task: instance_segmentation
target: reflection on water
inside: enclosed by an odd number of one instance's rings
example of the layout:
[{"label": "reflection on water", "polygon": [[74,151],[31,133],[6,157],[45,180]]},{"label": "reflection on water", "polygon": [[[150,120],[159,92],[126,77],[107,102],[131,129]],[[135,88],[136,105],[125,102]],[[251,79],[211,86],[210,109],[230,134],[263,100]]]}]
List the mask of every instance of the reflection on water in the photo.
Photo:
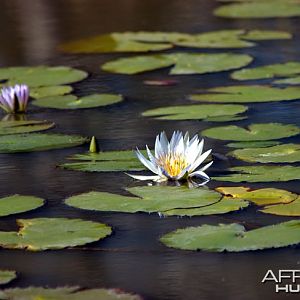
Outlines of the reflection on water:
[{"label": "reflection on water", "polygon": [[[285,221],[289,218],[261,214],[250,208],[241,213],[233,213],[228,215],[187,218],[161,218],[157,215],[136,214],[98,213],[74,209],[63,204],[63,198],[92,190],[124,193],[124,187],[131,185],[132,181],[126,174],[104,173],[84,173],[61,170],[55,166],[64,161],[66,156],[87,150],[87,145],[76,148],[24,154],[0,155],[0,196],[16,193],[30,194],[46,198],[46,207],[17,216],[27,218],[43,216],[76,217],[104,222],[114,227],[114,236],[88,246],[84,250],[76,249],[38,253],[19,251],[0,250],[0,268],[16,269],[21,276],[9,286],[47,285],[51,286],[66,285],[80,285],[90,287],[118,287],[141,294],[147,299],[259,299],[270,296],[279,299],[281,295],[275,295],[271,286],[263,286],[260,282],[267,269],[296,269],[300,262],[300,255],[298,249],[287,249],[235,254],[193,253],[168,249],[159,243],[158,237],[174,229],[203,224],[227,223],[237,221],[249,228]],[[298,18],[275,20],[228,20],[212,17],[210,11],[217,5],[214,1],[180,0],[165,1],[151,0],[52,0],[2,0],[0,16],[1,31],[0,66],[37,64],[68,65],[84,69],[92,74],[88,79],[73,86],[78,97],[97,92],[113,92],[125,94],[126,98],[124,102],[105,108],[70,111],[60,111],[30,107],[30,119],[47,119],[55,122],[58,126],[52,131],[65,133],[96,136],[102,150],[143,148],[145,144],[151,145],[156,134],[164,129],[169,135],[175,130],[189,131],[193,134],[216,124],[207,122],[189,121],[171,122],[143,118],[139,115],[146,109],[173,104],[187,104],[186,95],[199,89],[235,83],[228,78],[228,72],[216,74],[185,76],[176,76],[179,85],[163,87],[142,85],[144,80],[171,79],[166,70],[152,72],[134,76],[114,75],[100,71],[99,64],[121,55],[114,54],[96,55],[69,55],[57,53],[56,49],[59,44],[68,40],[114,31],[137,30],[150,30],[196,32],[227,28],[270,29],[289,30],[297,36],[291,41],[281,41],[259,42],[260,46],[235,51],[249,53],[257,58],[253,65],[299,59],[299,46],[297,37],[299,26]],[[297,102],[273,103],[271,109],[268,103],[251,105],[247,114],[249,118],[238,123],[246,126],[251,122],[273,122],[294,123],[300,126],[299,109]],[[281,183],[248,184],[252,187],[278,187],[300,193],[300,189],[296,182]],[[210,175],[216,174],[238,162],[218,160],[210,170]],[[222,155],[227,151],[222,141],[207,140],[205,146]],[[0,230],[16,230],[14,217],[0,218]],[[299,143],[299,136],[285,140]],[[209,182],[211,188],[219,185],[215,182]],[[200,52],[207,50],[194,50]]]}]

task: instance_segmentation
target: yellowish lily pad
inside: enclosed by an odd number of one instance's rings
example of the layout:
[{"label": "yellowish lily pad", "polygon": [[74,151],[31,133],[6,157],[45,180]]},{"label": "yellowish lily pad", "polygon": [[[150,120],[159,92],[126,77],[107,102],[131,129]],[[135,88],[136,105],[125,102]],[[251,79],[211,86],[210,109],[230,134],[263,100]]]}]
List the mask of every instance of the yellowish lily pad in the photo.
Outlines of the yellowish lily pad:
[{"label": "yellowish lily pad", "polygon": [[277,215],[284,216],[300,216],[300,196],[299,196],[292,202],[287,204],[283,204],[273,205],[267,206],[260,210],[260,211],[264,213]]}]

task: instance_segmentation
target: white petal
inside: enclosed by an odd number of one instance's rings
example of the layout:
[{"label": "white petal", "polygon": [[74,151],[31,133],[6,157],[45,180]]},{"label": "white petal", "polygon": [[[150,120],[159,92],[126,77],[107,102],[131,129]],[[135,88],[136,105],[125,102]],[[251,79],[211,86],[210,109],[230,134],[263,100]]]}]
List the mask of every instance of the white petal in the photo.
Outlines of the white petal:
[{"label": "white petal", "polygon": [[202,172],[208,169],[213,163],[213,161],[210,162],[200,169],[199,171],[203,171]]},{"label": "white petal", "polygon": [[193,164],[190,169],[191,173],[193,171],[208,157],[212,150],[211,149],[207,151],[200,155]]},{"label": "white petal", "polygon": [[157,181],[161,179],[161,177],[156,175],[157,176],[148,176],[138,175],[134,175],[126,173],[124,173],[131,177],[135,179],[144,181],[145,180],[150,180]]},{"label": "white petal", "polygon": [[153,172],[153,173],[158,174],[158,171],[155,165],[151,164],[153,163],[151,162],[145,158],[139,150],[138,148],[135,152],[138,158],[145,167],[146,167]]},{"label": "white petal", "polygon": [[210,180],[210,178],[207,174],[202,171],[196,171],[192,173],[188,176],[193,177],[198,177],[202,178],[206,180]]}]

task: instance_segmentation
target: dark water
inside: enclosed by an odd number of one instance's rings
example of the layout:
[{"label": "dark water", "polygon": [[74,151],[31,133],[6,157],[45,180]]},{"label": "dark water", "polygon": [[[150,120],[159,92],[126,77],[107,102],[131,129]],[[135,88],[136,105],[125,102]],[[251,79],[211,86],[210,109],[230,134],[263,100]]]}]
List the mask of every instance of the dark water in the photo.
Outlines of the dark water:
[{"label": "dark water", "polygon": [[[78,285],[86,287],[116,287],[141,294],[145,299],[278,299],[285,298],[283,294],[275,294],[273,284],[260,284],[261,280],[268,269],[300,269],[300,248],[291,248],[239,254],[219,254],[171,250],[159,243],[158,238],[169,231],[191,225],[241,222],[248,228],[286,221],[290,218],[260,214],[252,207],[241,213],[233,213],[222,216],[183,218],[172,217],[161,219],[157,215],[137,214],[96,213],[69,208],[63,204],[63,199],[71,195],[92,190],[116,192],[122,193],[123,188],[132,184],[132,180],[122,173],[82,173],[63,170],[56,168],[68,155],[85,151],[87,146],[37,153],[0,155],[0,196],[15,193],[36,195],[47,199],[46,206],[33,212],[18,215],[18,217],[76,217],[103,222],[112,226],[114,230],[113,236],[84,248],[34,253],[10,250],[0,250],[0,269],[7,268],[17,270],[21,276],[8,287]],[[100,64],[119,55],[115,54],[95,55],[63,55],[56,51],[56,46],[65,41],[107,32],[133,30],[150,30],[196,32],[229,28],[264,29],[287,30],[295,34],[294,40],[261,42],[257,47],[235,51],[252,54],[255,58],[253,66],[262,64],[299,59],[299,18],[276,20],[227,20],[213,17],[210,12],[217,4],[211,0],[171,0],[167,1],[149,0],[64,0],[59,1],[33,0],[1,0],[0,5],[0,66],[48,64],[73,66],[88,71],[91,75],[86,81],[74,85],[76,95],[85,95],[95,92],[117,92],[126,96],[126,102],[105,108],[73,111],[58,111],[31,107],[31,118],[36,119],[48,119],[57,123],[56,132],[97,136],[102,150],[131,149],[136,146],[152,145],[154,136],[163,129],[170,133],[176,129],[197,133],[205,128],[221,124],[195,121],[171,122],[141,118],[140,113],[147,109],[172,104],[187,103],[186,95],[198,89],[233,83],[226,72],[208,75],[176,76],[180,82],[177,86],[165,87],[144,86],[142,82],[146,79],[170,79],[166,70],[131,76],[112,75],[99,70]],[[254,122],[276,122],[300,124],[300,105],[295,102],[249,105],[248,120],[240,121],[241,126]],[[252,187],[277,187],[300,193],[299,182],[248,184]],[[0,219],[0,230],[15,229],[15,217],[5,217]],[[232,160],[227,163],[216,162],[209,175],[217,175],[222,168],[231,166],[238,162]],[[223,142],[207,140],[206,147],[213,147],[215,152],[226,154]],[[209,187],[219,186],[218,182],[210,182]],[[285,140],[299,142],[299,137]]]}]

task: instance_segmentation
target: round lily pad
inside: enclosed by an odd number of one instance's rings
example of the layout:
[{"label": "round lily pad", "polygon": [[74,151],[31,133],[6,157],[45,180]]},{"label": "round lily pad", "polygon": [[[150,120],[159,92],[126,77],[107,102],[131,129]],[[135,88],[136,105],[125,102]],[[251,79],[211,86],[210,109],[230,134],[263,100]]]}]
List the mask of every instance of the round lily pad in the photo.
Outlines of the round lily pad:
[{"label": "round lily pad", "polygon": [[169,73],[173,75],[201,74],[236,69],[247,65],[253,60],[249,55],[225,53],[211,54],[185,53],[174,53],[170,54],[162,54],[122,58],[102,64],[102,70],[114,73],[127,74],[131,75],[163,68],[173,66]]},{"label": "round lily pad", "polygon": [[4,248],[17,249],[25,249],[33,251],[37,251],[51,249],[60,249],[87,244],[102,239],[111,234],[111,228],[104,224],[90,221],[86,221],[79,219],[53,218],[37,218],[35,219],[20,219],[16,221],[20,227],[18,232],[13,231],[9,232],[0,231],[0,246]]},{"label": "round lily pad", "polygon": [[201,120],[205,120],[209,118],[210,121],[214,121],[211,119],[214,117],[225,117],[227,118],[234,117],[238,114],[245,112],[248,108],[243,105],[217,105],[210,104],[206,105],[188,105],[176,106],[162,107],[149,110],[143,112],[143,116],[151,117],[155,117],[156,119],[167,120],[194,120],[192,119]]},{"label": "round lily pad", "polygon": [[33,134],[24,134],[6,135],[0,136],[0,153],[30,152],[35,151],[41,151],[55,149],[65,148],[77,146],[83,144],[88,141],[88,139],[77,135],[48,134],[47,134],[31,133]]},{"label": "round lily pad", "polygon": [[298,196],[293,202],[286,204],[282,204],[266,206],[262,209],[260,211],[264,213],[277,215],[284,216],[300,216],[300,197]]},{"label": "round lily pad", "polygon": [[20,121],[9,120],[7,121],[1,121],[0,124],[0,135],[5,135],[16,134],[34,132],[47,130],[54,127],[56,125],[52,122],[46,121],[39,121],[33,120],[29,121],[25,120],[24,121],[20,120]]},{"label": "round lily pad", "polygon": [[[259,124],[252,124],[245,128],[239,127],[234,125],[215,127],[207,129],[202,131],[202,135],[208,137],[222,140],[243,141],[262,141],[279,139],[297,135],[300,133],[300,128],[294,125],[283,124],[277,123],[263,123]],[[274,147],[279,147],[278,145]]]},{"label": "round lily pad", "polygon": [[300,227],[300,220],[292,220],[292,221],[281,223],[247,231],[245,230],[244,226],[235,223],[231,224],[220,224],[216,226],[210,225],[204,225],[197,227],[189,227],[172,232],[165,235],[159,240],[167,246],[178,249],[187,250],[200,250],[216,252],[221,252],[225,251],[232,252],[250,251],[257,250],[286,247],[300,243],[300,237],[299,233]]},{"label": "round lily pad", "polygon": [[37,208],[43,206],[44,202],[44,200],[40,198],[33,196],[29,196],[21,195],[15,194],[17,195],[7,196],[9,197],[0,198],[0,217],[1,217],[24,212],[32,210]]},{"label": "round lily pad", "polygon": [[246,148],[261,148],[275,146],[280,144],[280,142],[276,141],[246,141],[244,142],[233,142],[226,145],[227,147],[234,148],[241,148],[239,149]]},{"label": "round lily pad", "polygon": [[300,144],[283,144],[275,146],[271,147],[263,148],[241,149],[238,149],[230,153],[235,158],[249,162],[270,163],[282,163],[287,162],[292,163],[300,161]]},{"label": "round lily pad", "polygon": [[238,86],[233,86],[219,87],[213,88],[206,90],[206,93],[189,95],[191,100],[206,102],[233,103],[251,103],[260,102],[283,101],[296,100],[300,98],[300,87],[295,87],[277,88],[268,86],[260,85],[240,85]]},{"label": "round lily pad", "polygon": [[163,186],[145,186],[141,187],[137,187],[129,188],[126,190],[135,196],[126,196],[104,192],[90,192],[71,197],[66,199],[65,203],[70,206],[83,209],[101,211],[111,211],[131,213],[140,212],[158,212],[163,213],[168,210],[180,208],[198,208],[218,202],[221,199],[220,194],[214,191],[203,188],[198,188],[190,189],[183,186],[179,187]]},{"label": "round lily pad", "polygon": [[0,80],[7,80],[7,84],[11,85],[16,84],[25,84],[31,87],[52,86],[60,85],[64,84],[68,84],[80,81],[86,78],[88,75],[86,72],[68,67],[62,66],[55,67],[41,66],[35,67],[18,67],[0,68]]},{"label": "round lily pad", "polygon": [[226,175],[212,178],[217,181],[242,182],[276,182],[283,181],[300,180],[300,167],[285,165],[280,166],[251,166],[233,167],[228,170],[233,173]]},{"label": "round lily pad", "polygon": [[87,96],[80,98],[75,97],[77,96],[71,95],[60,96],[48,97],[40,98],[33,102],[35,106],[51,108],[60,109],[76,109],[91,108],[105,106],[114,104],[122,101],[123,99],[121,95],[113,94],[95,94]]},{"label": "round lily pad", "polygon": [[59,96],[71,93],[73,89],[71,86],[65,85],[61,85],[63,86],[45,86],[33,88],[30,89],[30,95],[31,97],[36,99],[40,98],[47,97]]},{"label": "round lily pad", "polygon": [[[16,278],[17,276],[15,271],[4,270],[0,270],[0,285],[6,284],[10,282]],[[0,295],[1,297],[1,293],[0,291]]]}]

